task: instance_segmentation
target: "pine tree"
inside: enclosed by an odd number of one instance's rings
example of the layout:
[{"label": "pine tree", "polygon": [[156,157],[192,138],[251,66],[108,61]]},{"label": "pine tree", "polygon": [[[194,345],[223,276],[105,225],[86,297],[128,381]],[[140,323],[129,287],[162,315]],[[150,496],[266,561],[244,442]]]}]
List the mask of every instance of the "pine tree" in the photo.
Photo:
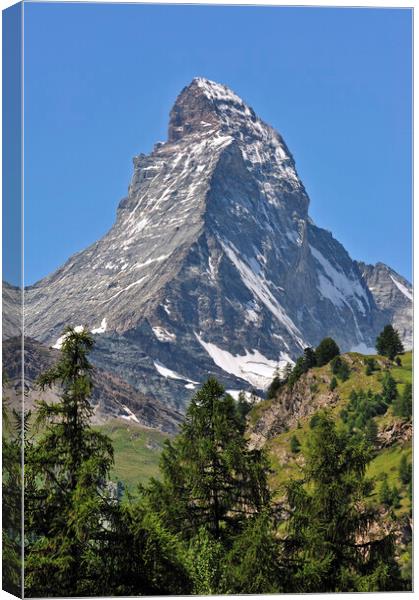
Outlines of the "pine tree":
[{"label": "pine tree", "polygon": [[246,418],[249,413],[254,405],[255,401],[254,398],[256,397],[253,395],[251,395],[249,400],[247,399],[244,391],[240,391],[237,402],[237,411],[243,422],[244,426],[246,425]]},{"label": "pine tree", "polygon": [[391,507],[393,502],[393,498],[392,491],[388,483],[388,479],[387,476],[385,476],[379,489],[379,502],[387,507]]},{"label": "pine tree", "polygon": [[[398,589],[400,584],[399,572],[394,557],[393,537],[386,535],[374,541],[368,541],[366,534],[373,523],[379,523],[379,513],[368,507],[366,500],[372,489],[372,483],[365,479],[365,471],[371,456],[368,446],[359,436],[353,436],[346,430],[337,427],[329,415],[319,412],[316,425],[310,433],[304,455],[303,479],[290,482],[287,487],[287,494],[291,515],[287,523],[286,552],[294,564],[293,591],[310,592],[371,591]],[[382,576],[384,567],[388,576]]]},{"label": "pine tree", "polygon": [[348,363],[339,355],[333,358],[330,363],[333,375],[338,376],[341,381],[345,381],[349,378],[350,370]]},{"label": "pine tree", "polygon": [[335,376],[333,376],[330,382],[329,388],[331,392],[332,391],[335,390],[338,385],[338,384],[337,380]]},{"label": "pine tree", "polygon": [[310,347],[308,347],[304,349],[303,363],[303,367],[305,371],[307,371],[312,368],[317,366],[317,363],[315,351]]},{"label": "pine tree", "polygon": [[403,454],[399,465],[399,477],[401,481],[404,485],[408,485],[412,480],[412,464],[408,463],[407,456],[406,454]]},{"label": "pine tree", "polygon": [[195,537],[190,541],[185,561],[187,570],[193,585],[191,593],[199,595],[209,595],[226,593],[228,591],[226,587],[226,577],[225,550],[221,542],[213,537],[205,527],[201,527]]},{"label": "pine tree", "polygon": [[299,441],[296,435],[295,434],[291,437],[290,442],[291,453],[297,454],[300,452],[301,448],[300,442]]},{"label": "pine tree", "polygon": [[366,358],[365,362],[366,366],[365,373],[368,377],[369,376],[377,369],[377,364],[374,358],[368,357],[370,358]]},{"label": "pine tree", "polygon": [[365,428],[365,432],[366,438],[369,444],[370,444],[373,448],[377,442],[378,428],[377,424],[376,423],[373,419],[374,418],[370,418],[367,422]]},{"label": "pine tree", "polygon": [[161,481],[154,480],[145,492],[151,507],[161,518],[165,526],[187,539],[192,539],[203,526],[217,540],[222,540],[240,530],[249,516],[257,514],[269,503],[269,493],[267,483],[268,464],[263,451],[248,450],[244,435],[244,425],[234,401],[214,378],[210,378],[195,395],[192,399],[179,435],[171,442],[167,442],[161,456]]},{"label": "pine tree", "polygon": [[275,526],[269,511],[264,511],[259,515],[249,519],[243,532],[235,538],[232,548],[226,558],[226,567],[225,576],[227,583],[227,592],[235,594],[264,594],[285,592],[289,591],[289,569],[283,558],[282,545],[276,534]]},{"label": "pine tree", "polygon": [[91,408],[89,401],[92,388],[91,379],[91,365],[86,358],[93,344],[93,339],[87,331],[77,332],[71,327],[65,329],[60,361],[38,379],[42,391],[57,384],[61,391],[61,400],[55,403],[39,401],[37,405],[37,424],[41,432],[39,439],[26,448],[25,481],[25,530],[27,534],[25,587],[29,596],[48,596],[79,595],[94,593],[96,582],[85,582],[85,566],[93,544],[98,544],[105,531],[104,519],[107,509],[107,501],[105,497],[105,484],[113,459],[113,451],[110,440],[90,427]]},{"label": "pine tree", "polygon": [[376,343],[376,347],[377,353],[381,355],[386,356],[392,360],[396,357],[396,355],[404,352],[404,348],[402,343],[400,339],[398,331],[393,328],[391,324],[387,324],[377,338]]},{"label": "pine tree", "polygon": [[22,426],[22,416],[15,411],[11,411],[5,389],[8,383],[7,375],[3,372],[2,423],[2,567],[2,589],[16,596],[22,596],[22,569],[21,554],[22,538],[21,534],[22,508],[22,485],[23,481],[22,460],[22,429],[27,421],[27,415]]},{"label": "pine tree", "polygon": [[393,407],[393,411],[396,416],[399,416],[406,420],[411,419],[412,415],[412,383],[407,383],[404,387],[402,395],[397,397],[394,401]]},{"label": "pine tree", "polygon": [[320,343],[317,347],[315,351],[316,360],[317,366],[321,367],[321,366],[325,365],[331,361],[334,357],[339,355],[340,353],[339,347],[333,339],[329,337],[325,337]]},{"label": "pine tree", "polygon": [[384,374],[382,382],[382,397],[387,406],[393,403],[393,401],[397,398],[398,394],[396,381],[387,370]]}]

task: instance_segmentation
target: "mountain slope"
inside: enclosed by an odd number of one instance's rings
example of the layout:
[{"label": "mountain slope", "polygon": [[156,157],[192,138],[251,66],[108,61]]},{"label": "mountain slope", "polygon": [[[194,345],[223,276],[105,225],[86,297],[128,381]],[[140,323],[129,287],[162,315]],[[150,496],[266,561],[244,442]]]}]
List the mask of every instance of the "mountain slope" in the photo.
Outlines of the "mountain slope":
[{"label": "mountain slope", "polygon": [[[149,399],[113,374],[97,368],[92,373],[93,390],[91,401],[93,409],[92,424],[102,424],[116,418],[120,424],[132,424],[138,427],[149,428],[167,433],[176,433],[182,420],[182,415],[158,401]],[[59,398],[60,390],[56,387],[41,392],[36,382],[41,373],[51,368],[59,358],[59,351],[50,349],[30,338],[24,338],[24,346],[25,386],[24,394],[25,400],[25,410],[33,410],[37,400],[42,399],[53,402]],[[3,366],[8,378],[8,385],[6,389],[6,395],[17,409],[21,407],[21,338],[11,338],[3,342]]]},{"label": "mountain slope", "polygon": [[413,332],[412,328],[413,310],[412,299],[413,301],[413,293],[411,284],[405,279],[385,264],[381,263],[374,265],[370,265],[360,262],[358,264],[363,278],[374,298],[376,304],[382,311],[388,315],[388,319],[400,333],[406,348],[410,349],[413,345]]},{"label": "mountain slope", "polygon": [[294,160],[281,136],[257,116],[252,109],[227,87],[198,77],[181,92],[171,112],[167,143],[158,143],[149,156],[140,155],[134,158],[134,173],[126,196],[119,205],[115,224],[102,239],[69,259],[59,270],[25,290],[27,335],[55,346],[65,324],[85,325],[98,337],[93,358],[97,365],[116,374],[149,397],[163,400],[182,409],[196,385],[212,372],[230,389],[266,387],[276,367],[294,359],[306,345],[316,345],[323,336],[332,335],[344,350],[370,348],[389,314],[386,307],[378,306],[359,268],[330,233],[315,226],[308,215],[309,199],[296,171]]}]

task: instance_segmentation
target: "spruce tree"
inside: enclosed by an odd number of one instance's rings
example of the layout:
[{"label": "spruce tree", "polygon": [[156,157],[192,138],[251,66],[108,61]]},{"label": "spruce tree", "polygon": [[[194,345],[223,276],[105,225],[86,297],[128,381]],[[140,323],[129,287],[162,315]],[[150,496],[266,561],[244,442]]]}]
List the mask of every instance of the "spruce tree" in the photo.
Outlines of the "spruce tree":
[{"label": "spruce tree", "polygon": [[303,363],[303,367],[305,371],[307,371],[317,365],[317,363],[315,351],[310,347],[308,347],[304,349]]},{"label": "spruce tree", "polygon": [[387,370],[384,374],[382,382],[382,397],[385,403],[388,405],[392,404],[398,396],[397,386],[396,382],[389,372]]},{"label": "spruce tree", "polygon": [[392,492],[388,482],[387,474],[383,479],[383,480],[379,489],[379,499],[380,503],[387,507],[391,507],[392,506],[393,498]]},{"label": "spruce tree", "polygon": [[331,391],[335,390],[338,385],[338,384],[337,380],[335,376],[333,376],[330,382],[329,387],[330,391]]},{"label": "spruce tree", "polygon": [[412,480],[412,464],[408,463],[407,456],[406,454],[403,454],[399,465],[399,477],[401,481],[404,485],[408,485]]},{"label": "spruce tree", "polygon": [[91,377],[91,366],[87,357],[93,345],[93,339],[87,331],[77,332],[70,327],[65,330],[60,359],[57,364],[38,378],[41,390],[55,386],[59,386],[61,397],[57,403],[49,403],[43,400],[37,403],[37,424],[41,435],[26,449],[25,464],[25,530],[27,534],[25,579],[28,596],[70,596],[94,593],[96,581],[86,582],[86,567],[93,545],[98,544],[105,531],[104,515],[107,511],[105,484],[113,459],[113,451],[110,439],[90,428],[91,407],[89,400],[92,388]]},{"label": "spruce tree", "polygon": [[161,481],[154,480],[145,492],[151,507],[160,517],[165,526],[187,539],[195,537],[203,526],[217,540],[222,540],[240,530],[248,517],[259,513],[269,502],[269,493],[267,483],[268,463],[262,451],[248,449],[244,435],[244,425],[234,401],[214,378],[210,378],[194,396],[189,406],[179,435],[171,442],[167,442],[161,457]]},{"label": "spruce tree", "polygon": [[235,539],[232,548],[225,558],[226,569],[225,574],[227,592],[237,594],[263,594],[288,592],[290,583],[288,566],[283,556],[282,542],[278,538],[272,516],[269,511],[263,511],[261,514],[248,520],[244,529]]},{"label": "spruce tree", "polygon": [[[372,489],[372,483],[365,479],[365,471],[371,456],[369,448],[360,436],[353,436],[345,428],[338,428],[328,414],[318,413],[315,427],[311,431],[304,453],[303,479],[290,482],[287,487],[287,495],[291,514],[287,524],[286,552],[294,564],[293,591],[311,592],[372,591],[399,589],[400,582],[398,569],[394,557],[392,536],[383,534],[381,538],[369,541],[367,534],[372,524],[380,522],[378,512],[368,507],[366,500]],[[388,576],[381,576],[384,567]]]},{"label": "spruce tree", "polygon": [[290,448],[292,453],[297,454],[299,453],[301,449],[301,445],[296,435],[295,434],[291,437],[290,442]]},{"label": "spruce tree", "polygon": [[22,596],[22,563],[21,559],[22,549],[21,523],[22,519],[22,487],[23,482],[22,457],[22,431],[29,416],[24,419],[23,426],[21,414],[11,410],[8,399],[5,394],[8,381],[7,375],[3,372],[2,423],[2,568],[2,589],[16,596]]},{"label": "spruce tree", "polygon": [[396,416],[399,416],[406,420],[411,419],[412,415],[412,383],[407,383],[404,387],[402,395],[397,397],[394,401],[393,407],[393,411]]},{"label": "spruce tree", "polygon": [[316,361],[318,367],[325,365],[331,361],[334,357],[339,355],[340,353],[339,347],[333,339],[329,337],[325,337],[320,343],[317,347],[315,351]]},{"label": "spruce tree", "polygon": [[400,354],[404,352],[404,348],[402,343],[400,339],[398,331],[393,328],[391,324],[387,324],[377,338],[376,343],[376,347],[377,353],[381,355],[386,356],[392,360],[394,360],[397,354]]}]

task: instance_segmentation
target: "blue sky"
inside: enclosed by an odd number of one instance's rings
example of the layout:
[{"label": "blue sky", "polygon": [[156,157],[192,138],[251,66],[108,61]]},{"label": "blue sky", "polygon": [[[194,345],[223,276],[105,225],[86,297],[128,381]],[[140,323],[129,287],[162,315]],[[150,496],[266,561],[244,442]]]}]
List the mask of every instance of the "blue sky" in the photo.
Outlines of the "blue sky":
[{"label": "blue sky", "polygon": [[57,4],[30,3],[25,6],[25,148],[26,284],[32,283],[59,267],[71,255],[98,239],[112,226],[118,201],[125,196],[132,172],[132,157],[141,152],[149,152],[156,141],[166,140],[169,111],[178,93],[195,76],[203,76],[228,85],[282,134],[296,161],[297,170],[311,198],[310,214],[317,224],[330,230],[354,258],[373,263],[383,261],[411,280],[411,10],[398,9],[355,9],[224,6]]}]

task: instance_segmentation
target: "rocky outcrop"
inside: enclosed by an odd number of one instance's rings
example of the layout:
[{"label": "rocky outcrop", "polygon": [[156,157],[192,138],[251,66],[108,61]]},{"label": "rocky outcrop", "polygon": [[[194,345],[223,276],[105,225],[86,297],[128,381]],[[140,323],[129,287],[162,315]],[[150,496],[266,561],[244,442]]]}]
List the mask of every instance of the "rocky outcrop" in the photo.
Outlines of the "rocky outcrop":
[{"label": "rocky outcrop", "polygon": [[296,428],[300,419],[308,417],[323,408],[335,406],[339,399],[338,392],[329,390],[318,392],[319,383],[330,384],[331,376],[324,374],[318,376],[312,370],[305,374],[290,388],[286,385],[282,388],[274,399],[270,401],[266,401],[262,411],[258,412],[258,417],[253,424],[249,424],[248,435],[250,448],[261,449],[268,440],[285,431]]},{"label": "rocky outcrop", "polygon": [[23,296],[22,289],[11,285],[4,281],[2,283],[2,340],[21,335],[22,330],[23,308]]},{"label": "rocky outcrop", "polygon": [[[156,400],[151,400],[113,374],[95,367],[92,374],[93,390],[91,402],[94,411],[92,419],[93,424],[100,424],[111,418],[117,418],[132,422],[168,433],[176,433],[182,420],[182,415]],[[42,399],[53,402],[59,398],[60,390],[56,387],[41,392],[36,381],[40,374],[53,366],[59,357],[59,352],[44,346],[35,340],[28,338],[24,338],[24,363],[25,369],[24,392],[22,396],[21,350],[21,338],[9,339],[3,343],[3,368],[7,375],[8,383],[5,393],[14,407],[20,408],[23,396],[25,411],[34,409],[37,400]]]},{"label": "rocky outcrop", "polygon": [[395,444],[404,444],[411,441],[413,432],[413,426],[411,421],[406,421],[399,419],[397,419],[392,422],[384,425],[379,431],[377,435],[377,446],[380,448],[386,448],[394,445]]},{"label": "rocky outcrop", "polygon": [[408,281],[382,262],[375,265],[370,265],[360,262],[358,264],[363,278],[374,298],[376,304],[385,316],[386,322],[392,324],[398,331],[403,341],[406,350],[412,349],[413,343],[413,332],[412,328],[413,310],[413,291],[412,286]]},{"label": "rocky outcrop", "polygon": [[326,335],[334,337],[343,350],[371,348],[389,313],[377,304],[357,264],[330,233],[315,226],[308,215],[309,198],[295,168],[295,162],[281,135],[260,119],[246,103],[225,86],[198,77],[179,94],[170,115],[168,142],[157,144],[151,154],[134,157],[134,171],[127,195],[119,204],[115,225],[102,239],[70,258],[58,271],[25,290],[26,334],[54,347],[65,325],[87,326],[96,336],[96,347],[92,357],[96,365],[122,379],[148,397],[182,411],[199,383],[212,373],[229,389],[265,389],[277,368],[296,358],[306,346],[315,346]]}]

